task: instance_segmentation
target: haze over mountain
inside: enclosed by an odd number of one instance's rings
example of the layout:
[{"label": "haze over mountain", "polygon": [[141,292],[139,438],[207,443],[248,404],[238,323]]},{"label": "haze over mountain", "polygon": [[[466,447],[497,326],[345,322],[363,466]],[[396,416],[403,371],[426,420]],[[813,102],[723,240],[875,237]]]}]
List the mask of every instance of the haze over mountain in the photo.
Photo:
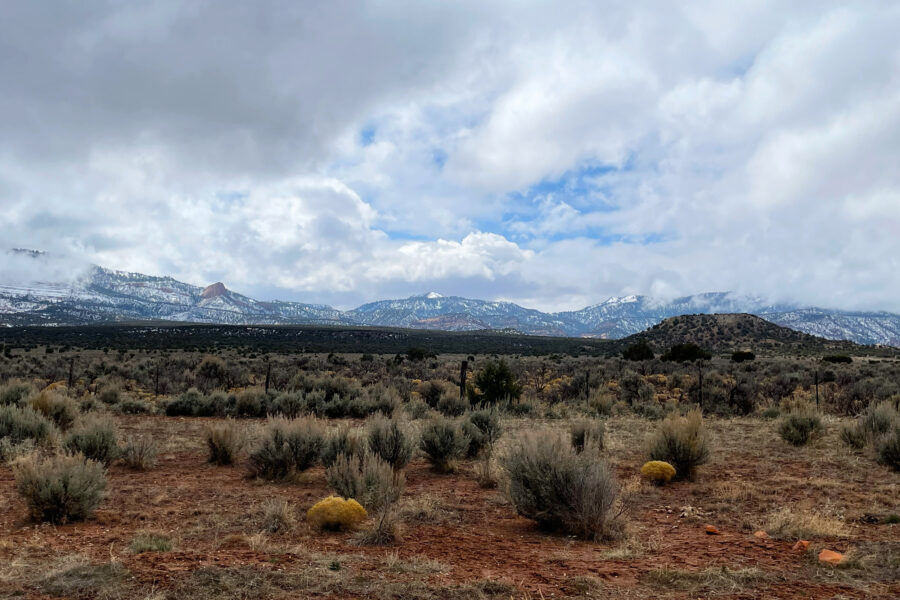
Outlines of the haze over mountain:
[{"label": "haze over mountain", "polygon": [[[579,310],[550,313],[528,308],[509,302],[491,301],[443,295],[431,292],[402,299],[381,300],[343,311],[321,304],[256,300],[232,291],[219,281],[203,288],[171,279],[90,266],[85,272],[55,281],[22,281],[27,275],[20,274],[17,281],[0,281],[0,324],[8,326],[25,325],[57,325],[150,320],[234,324],[350,324],[455,331],[506,329],[536,335],[593,337],[619,339],[645,330],[669,317],[699,313],[750,313],[794,330],[831,339],[900,346],[900,315],[884,312],[856,312],[768,303],[761,298],[724,292],[703,293],[667,301],[634,295],[610,298]],[[18,251],[38,263],[44,260],[40,252]],[[53,270],[35,269],[46,275]]]}]

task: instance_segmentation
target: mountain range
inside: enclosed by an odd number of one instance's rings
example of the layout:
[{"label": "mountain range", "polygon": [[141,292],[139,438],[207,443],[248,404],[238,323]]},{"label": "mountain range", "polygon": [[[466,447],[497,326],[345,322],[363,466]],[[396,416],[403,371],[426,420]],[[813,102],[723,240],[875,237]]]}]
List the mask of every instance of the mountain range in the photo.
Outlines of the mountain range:
[{"label": "mountain range", "polygon": [[[618,339],[645,330],[670,317],[688,314],[749,313],[779,325],[824,338],[900,347],[900,315],[886,312],[854,312],[784,304],[770,304],[759,298],[727,292],[713,292],[687,296],[664,302],[647,296],[612,297],[600,303],[575,311],[548,313],[510,303],[441,295],[433,292],[402,299],[376,301],[345,311],[318,304],[256,300],[229,290],[220,282],[202,288],[169,278],[93,267],[71,281],[40,281],[17,283],[0,281],[0,326],[48,325],[76,325],[130,321],[166,321],[232,324],[310,324],[363,325],[456,331],[495,329],[538,335]],[[40,252],[16,251],[29,253],[36,260],[42,260]]]}]

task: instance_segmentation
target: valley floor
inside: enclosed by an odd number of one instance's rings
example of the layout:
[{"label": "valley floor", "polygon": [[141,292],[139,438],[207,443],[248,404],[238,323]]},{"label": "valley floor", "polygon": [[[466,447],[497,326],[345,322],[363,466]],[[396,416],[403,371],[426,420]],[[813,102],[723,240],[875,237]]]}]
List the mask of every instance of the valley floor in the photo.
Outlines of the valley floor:
[{"label": "valley floor", "polygon": [[[117,465],[110,468],[108,496],[91,521],[61,526],[29,524],[9,466],[0,468],[0,597],[136,598],[566,598],[900,598],[900,524],[892,523],[900,511],[900,475],[876,464],[866,453],[849,451],[837,438],[839,420],[827,420],[827,434],[808,447],[797,449],[781,441],[772,422],[749,418],[729,420],[707,419],[714,453],[696,481],[653,487],[638,478],[643,442],[654,424],[634,417],[614,417],[607,421],[607,454],[617,470],[627,511],[626,537],[613,543],[589,543],[541,531],[516,514],[497,489],[480,488],[469,462],[453,475],[437,475],[420,459],[407,468],[407,487],[400,505],[405,531],[403,541],[388,547],[355,546],[349,533],[320,534],[303,523],[302,516],[313,503],[329,494],[321,466],[310,470],[288,483],[263,483],[246,478],[244,468],[208,465],[202,431],[211,419],[125,416],[117,418],[123,434],[152,434],[162,447],[157,468],[137,473]],[[298,526],[286,534],[261,534],[262,503],[274,497],[288,499],[298,512]],[[172,551],[134,554],[128,548],[137,533],[158,531],[175,541]],[[505,442],[525,427],[567,428],[568,421],[508,420]],[[834,568],[816,559],[823,547],[846,554],[842,564]],[[799,537],[811,541],[807,550],[793,549]],[[719,529],[717,536],[705,533],[706,524]],[[760,529],[769,532],[765,540],[752,535]]]}]

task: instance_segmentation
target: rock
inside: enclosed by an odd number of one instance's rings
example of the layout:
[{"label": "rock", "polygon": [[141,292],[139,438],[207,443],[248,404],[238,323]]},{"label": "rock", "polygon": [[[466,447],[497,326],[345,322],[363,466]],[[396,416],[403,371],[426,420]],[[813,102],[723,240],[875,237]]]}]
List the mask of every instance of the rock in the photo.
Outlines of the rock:
[{"label": "rock", "polygon": [[808,549],[810,542],[805,540],[798,540],[792,548],[795,551],[805,551]]},{"label": "rock", "polygon": [[709,535],[719,535],[719,531],[715,526],[708,524],[706,524],[704,529],[706,534]]},{"label": "rock", "polygon": [[753,536],[759,539],[767,539],[769,538],[768,534],[764,531],[763,530],[759,530],[755,532],[754,531]]},{"label": "rock", "polygon": [[837,565],[841,563],[844,557],[845,556],[841,553],[826,549],[823,549],[818,556],[818,560],[821,562],[832,565]]}]

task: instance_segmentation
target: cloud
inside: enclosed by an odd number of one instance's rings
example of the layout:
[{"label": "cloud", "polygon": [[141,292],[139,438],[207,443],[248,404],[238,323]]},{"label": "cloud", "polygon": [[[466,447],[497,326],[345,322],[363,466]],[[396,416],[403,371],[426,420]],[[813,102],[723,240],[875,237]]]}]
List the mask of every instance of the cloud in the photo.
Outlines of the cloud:
[{"label": "cloud", "polygon": [[270,0],[262,2],[11,3],[0,23],[0,222],[6,245],[39,248],[82,262],[173,276],[199,284],[220,280],[248,294],[350,305],[379,297],[428,291],[506,299],[542,308],[576,308],[618,293],[651,293],[664,296],[729,289],[824,306],[900,310],[900,174],[900,68],[900,7],[890,2],[702,2],[694,4],[565,2],[429,3],[342,1],[315,6]]}]

